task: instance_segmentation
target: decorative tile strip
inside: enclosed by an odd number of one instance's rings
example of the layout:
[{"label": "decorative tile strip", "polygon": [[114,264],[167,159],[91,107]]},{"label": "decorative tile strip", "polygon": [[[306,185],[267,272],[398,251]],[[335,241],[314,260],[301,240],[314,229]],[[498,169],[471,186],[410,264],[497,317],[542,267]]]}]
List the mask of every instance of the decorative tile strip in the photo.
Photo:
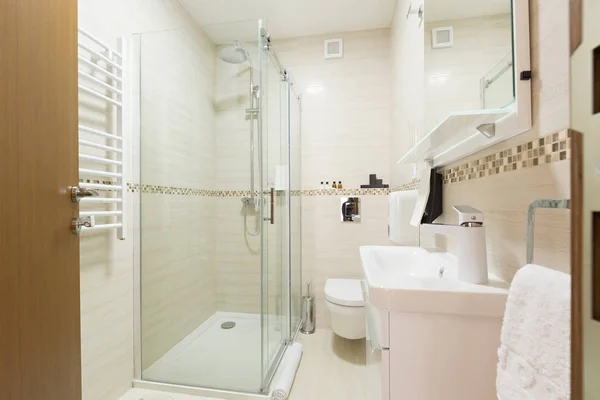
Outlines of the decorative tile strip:
[{"label": "decorative tile strip", "polygon": [[[197,189],[173,187],[165,186],[134,183],[127,183],[127,188],[128,192],[136,193],[137,192],[147,194],[166,194],[191,196],[214,197],[251,197],[251,192],[242,190],[215,190]],[[291,190],[291,196],[299,196],[302,191],[296,190]],[[285,191],[277,190],[275,195],[280,196],[285,195]],[[255,190],[253,196],[258,196],[259,192]],[[263,194],[268,195],[271,191],[264,191]],[[101,182],[93,182],[97,184]]]},{"label": "decorative tile strip", "polygon": [[82,183],[104,184],[107,185],[114,185],[117,183],[114,181],[94,180],[88,179],[79,179],[79,182]]},{"label": "decorative tile strip", "polygon": [[[117,182],[113,181],[105,180],[82,179],[79,179],[79,183],[90,183],[94,184],[111,185],[117,185]],[[105,192],[116,192],[116,190],[112,189],[95,189]]]},{"label": "decorative tile strip", "polygon": [[409,182],[398,187],[390,189],[391,192],[401,191],[405,191],[416,190],[419,188],[420,184],[420,179],[414,179]]},{"label": "decorative tile strip", "polygon": [[[251,192],[242,190],[214,190],[194,189],[132,183],[127,183],[127,190],[134,193],[139,192],[146,194],[164,194],[194,196],[215,197],[251,197]],[[383,188],[366,188],[364,189],[352,189],[300,190],[291,190],[291,196],[333,196],[337,195],[346,196],[369,195],[388,195],[391,189]],[[285,195],[285,191],[277,190],[275,195],[280,196]],[[264,191],[263,194],[268,195],[270,191]],[[255,191],[253,196],[257,196],[259,192]]]},{"label": "decorative tile strip", "polygon": [[338,195],[347,196],[372,195],[387,195],[391,192],[389,188],[360,188],[355,189],[323,189],[325,190],[316,189],[302,190],[302,196],[334,196]]},{"label": "decorative tile strip", "polygon": [[564,130],[533,140],[483,157],[462,162],[456,166],[440,170],[444,179],[444,184],[452,184],[474,179],[478,179],[500,174],[570,159],[571,155],[571,139],[569,130]]}]

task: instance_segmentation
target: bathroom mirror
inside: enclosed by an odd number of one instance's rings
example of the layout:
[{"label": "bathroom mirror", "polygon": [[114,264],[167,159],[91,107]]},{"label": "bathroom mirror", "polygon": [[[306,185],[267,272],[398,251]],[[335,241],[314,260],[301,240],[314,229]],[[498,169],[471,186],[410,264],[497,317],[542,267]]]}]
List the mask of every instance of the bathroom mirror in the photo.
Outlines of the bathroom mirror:
[{"label": "bathroom mirror", "polygon": [[424,112],[424,132],[430,132],[452,113],[480,110],[501,110],[512,106],[515,100],[512,4],[510,0],[455,0],[451,2],[444,0],[427,0],[425,4],[424,25],[425,103]]},{"label": "bathroom mirror", "polygon": [[[408,29],[413,29],[419,43],[413,47],[415,52],[422,52],[423,59],[417,54],[413,63],[415,79],[423,82],[423,102],[419,101],[419,93],[404,95],[424,108],[416,106],[410,115],[416,117],[406,122],[404,131],[412,145],[398,158],[397,165],[413,165],[425,162],[432,167],[441,167],[531,129],[531,79],[529,25],[529,0],[457,0],[450,2],[443,0],[427,0],[423,3],[424,15],[407,13]],[[418,65],[423,61],[422,76]]]}]

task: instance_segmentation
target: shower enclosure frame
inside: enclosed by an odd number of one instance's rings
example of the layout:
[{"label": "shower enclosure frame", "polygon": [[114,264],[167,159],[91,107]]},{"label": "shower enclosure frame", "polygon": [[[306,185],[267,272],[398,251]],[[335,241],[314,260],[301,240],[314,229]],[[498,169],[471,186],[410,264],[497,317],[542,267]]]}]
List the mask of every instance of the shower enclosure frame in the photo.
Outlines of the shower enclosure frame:
[{"label": "shower enclosure frame", "polygon": [[[301,319],[299,319],[295,327],[293,326],[292,289],[292,243],[291,226],[292,208],[291,203],[292,167],[291,138],[292,134],[291,119],[291,111],[292,97],[298,101],[298,145],[300,145],[301,95],[297,93],[290,69],[283,67],[274,49],[264,20],[260,20],[260,35],[262,40],[259,53],[261,75],[260,90],[264,90],[266,86],[263,81],[264,75],[262,55],[266,54],[266,63],[272,62],[277,69],[281,81],[286,87],[285,112],[286,116],[285,131],[287,164],[287,186],[285,203],[287,207],[287,227],[285,241],[287,245],[287,283],[286,287],[287,321],[286,325],[288,336],[276,354],[273,361],[267,371],[262,374],[264,378],[261,391],[266,394],[287,348],[292,344],[301,327]],[[259,134],[260,184],[260,191],[264,190],[263,172],[265,155],[263,153],[264,147],[262,142],[264,138],[263,113],[264,107],[263,100],[268,96],[261,94],[258,101],[260,110],[259,125]],[[265,264],[264,258],[261,262],[262,275],[261,294],[262,300],[261,321],[267,314],[265,307],[267,297],[263,291],[268,287],[268,274],[264,272]],[[265,349],[261,353],[261,368],[265,365]],[[297,282],[300,288],[299,305],[301,300],[302,276]],[[297,163],[293,166],[301,172],[300,156]],[[268,221],[272,216],[266,217],[261,215],[261,220]],[[298,221],[301,221],[301,202],[300,205],[300,213]],[[300,258],[301,256],[301,234],[300,237]],[[265,240],[264,233],[261,237],[261,241]],[[265,346],[264,336],[261,345]],[[265,249],[264,242],[261,248]],[[263,328],[262,335],[266,332]],[[261,325],[264,327],[264,320]]]},{"label": "shower enclosure frame", "polygon": [[[134,364],[133,387],[167,391],[171,392],[203,396],[217,396],[221,394],[231,399],[265,398],[287,347],[293,342],[300,329],[301,317],[294,321],[292,285],[298,285],[299,293],[298,304],[300,304],[302,293],[301,236],[298,238],[300,246],[298,250],[300,259],[298,282],[292,282],[291,243],[292,239],[291,228],[292,209],[291,204],[291,194],[292,170],[291,165],[287,170],[287,178],[288,184],[285,203],[287,207],[288,220],[286,244],[290,247],[287,255],[286,310],[287,314],[286,339],[277,352],[267,371],[262,373],[261,393],[241,392],[224,388],[213,388],[144,380],[142,376],[142,326],[141,249],[141,191],[135,191],[132,210],[134,226],[139,228],[134,230],[132,237],[134,245],[133,266],[134,288],[133,292],[134,320],[133,326],[134,344]],[[287,118],[286,131],[281,133],[287,139],[287,156],[290,163],[292,151],[290,139],[291,133],[291,120],[290,115],[293,99],[297,100],[298,114],[298,144],[300,144],[301,130],[301,95],[297,92],[289,69],[283,68],[270,42],[270,37],[266,28],[266,21],[261,19],[258,23],[259,35],[264,42],[264,54],[276,64],[287,88],[287,98],[285,104]],[[141,76],[139,73],[137,79],[133,79],[132,124],[134,140],[132,140],[134,167],[131,174],[133,182],[141,182],[141,152],[139,147],[142,134],[141,119]],[[254,100],[258,110],[257,141],[259,164],[260,188],[254,190],[262,194],[264,186],[262,169],[263,145],[262,120],[264,95],[260,93]],[[141,71],[141,35],[132,35],[132,50],[133,70]],[[261,337],[265,334],[262,321],[265,317],[264,300],[263,292],[265,283],[264,262],[261,256]],[[259,92],[262,91],[262,60],[256,68],[260,71]],[[260,220],[265,224],[269,223],[263,207],[262,206]],[[264,338],[261,338],[261,358],[265,358]],[[263,53],[262,46],[259,45],[259,61]],[[261,233],[261,249],[265,239]],[[301,169],[298,156],[298,164],[293,167]],[[298,221],[301,222],[301,215],[297,215]],[[261,369],[265,361],[261,359]],[[301,214],[301,201],[298,210]],[[296,194],[300,197],[300,189]]]}]

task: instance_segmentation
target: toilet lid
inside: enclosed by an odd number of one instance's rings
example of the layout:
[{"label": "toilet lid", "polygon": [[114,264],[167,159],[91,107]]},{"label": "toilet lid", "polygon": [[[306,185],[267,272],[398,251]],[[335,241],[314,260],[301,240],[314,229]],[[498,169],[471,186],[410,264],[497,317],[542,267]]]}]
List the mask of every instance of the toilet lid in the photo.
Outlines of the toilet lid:
[{"label": "toilet lid", "polygon": [[356,279],[327,279],[325,287],[325,296],[326,300],[332,303],[344,306],[357,307],[364,306],[364,302],[360,280]]}]

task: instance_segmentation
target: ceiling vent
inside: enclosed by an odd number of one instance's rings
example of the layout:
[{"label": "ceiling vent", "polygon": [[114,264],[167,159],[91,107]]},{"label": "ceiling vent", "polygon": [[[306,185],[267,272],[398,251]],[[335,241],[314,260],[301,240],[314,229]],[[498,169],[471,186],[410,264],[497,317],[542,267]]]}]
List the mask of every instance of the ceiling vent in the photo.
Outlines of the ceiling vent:
[{"label": "ceiling vent", "polygon": [[330,40],[324,40],[324,55],[325,59],[343,58],[343,39],[334,39]]},{"label": "ceiling vent", "polygon": [[431,38],[432,36],[432,49],[448,48],[452,47],[454,38],[453,31],[453,27],[440,27],[438,28],[433,28]]}]

